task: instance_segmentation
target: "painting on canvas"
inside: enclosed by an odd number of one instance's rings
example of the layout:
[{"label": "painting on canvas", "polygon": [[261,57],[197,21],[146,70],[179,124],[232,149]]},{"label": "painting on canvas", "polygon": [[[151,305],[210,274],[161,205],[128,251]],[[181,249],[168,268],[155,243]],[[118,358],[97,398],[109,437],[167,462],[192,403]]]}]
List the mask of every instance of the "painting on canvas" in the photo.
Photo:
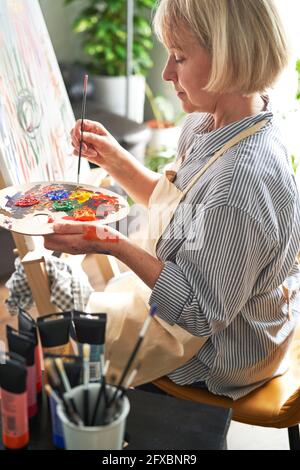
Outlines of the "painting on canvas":
[{"label": "painting on canvas", "polygon": [[[77,164],[77,159],[71,156],[70,131],[74,124],[74,117],[51,42],[38,1],[34,0],[1,0],[0,11],[0,171],[6,186],[15,185],[38,181],[72,181],[76,180]],[[84,161],[83,173],[88,171],[88,167]]]}]

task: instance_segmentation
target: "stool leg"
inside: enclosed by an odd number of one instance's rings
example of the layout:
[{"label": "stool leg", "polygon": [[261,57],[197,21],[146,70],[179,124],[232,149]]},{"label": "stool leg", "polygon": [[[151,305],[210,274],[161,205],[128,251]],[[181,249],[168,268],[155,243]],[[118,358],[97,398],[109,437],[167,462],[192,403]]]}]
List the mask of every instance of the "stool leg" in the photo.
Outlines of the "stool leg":
[{"label": "stool leg", "polygon": [[300,450],[300,443],[299,426],[297,425],[295,426],[289,427],[288,430],[289,440],[290,450]]}]

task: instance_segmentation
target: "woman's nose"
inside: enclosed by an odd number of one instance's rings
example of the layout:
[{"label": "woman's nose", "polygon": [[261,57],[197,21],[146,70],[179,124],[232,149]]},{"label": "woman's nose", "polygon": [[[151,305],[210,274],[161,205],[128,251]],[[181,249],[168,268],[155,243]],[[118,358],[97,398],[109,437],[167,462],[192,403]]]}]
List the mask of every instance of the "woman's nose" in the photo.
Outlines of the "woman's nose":
[{"label": "woman's nose", "polygon": [[162,73],[162,77],[164,81],[170,81],[175,82],[177,79],[176,71],[175,71],[173,66],[171,60],[169,59],[166,64],[164,69]]}]

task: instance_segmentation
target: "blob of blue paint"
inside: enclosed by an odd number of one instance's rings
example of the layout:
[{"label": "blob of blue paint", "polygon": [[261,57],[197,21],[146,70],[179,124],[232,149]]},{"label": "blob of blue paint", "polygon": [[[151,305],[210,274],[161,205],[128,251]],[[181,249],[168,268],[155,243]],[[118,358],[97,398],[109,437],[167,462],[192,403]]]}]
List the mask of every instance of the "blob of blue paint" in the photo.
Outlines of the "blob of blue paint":
[{"label": "blob of blue paint", "polygon": [[65,190],[54,190],[54,191],[47,192],[45,196],[51,200],[54,201],[62,200],[63,199],[67,199],[69,195],[69,192]]}]

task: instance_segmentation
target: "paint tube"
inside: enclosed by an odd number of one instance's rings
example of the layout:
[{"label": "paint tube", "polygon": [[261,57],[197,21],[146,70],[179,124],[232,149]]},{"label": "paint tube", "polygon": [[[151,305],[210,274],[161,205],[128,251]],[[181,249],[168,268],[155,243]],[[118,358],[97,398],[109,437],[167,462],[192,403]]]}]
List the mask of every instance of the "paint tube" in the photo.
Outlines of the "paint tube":
[{"label": "paint tube", "polygon": [[[82,381],[82,357],[78,356],[68,355],[62,355],[46,353],[45,355],[45,359],[51,359],[60,358],[64,361],[64,366],[71,388],[73,388],[80,385]],[[65,447],[63,428],[61,421],[58,416],[57,411],[57,404],[53,397],[49,395],[49,402],[51,415],[52,429],[52,441],[55,447],[60,449],[64,449]]]},{"label": "paint tube", "polygon": [[83,312],[73,311],[72,317],[80,356],[83,354],[83,344],[88,344],[91,346],[90,355],[90,382],[100,381],[101,376],[101,356],[104,356],[105,333],[107,317],[107,313],[99,313],[87,314]]},{"label": "paint tube", "polygon": [[29,429],[27,403],[27,391],[26,387],[27,377],[27,370],[25,360],[16,354],[10,353],[0,353],[0,376],[1,398],[2,434],[3,445],[8,449],[14,450],[26,448],[29,442]]},{"label": "paint tube", "polygon": [[16,353],[20,355],[26,360],[27,374],[27,387],[28,413],[28,417],[31,418],[37,415],[38,410],[36,390],[36,379],[35,356],[35,343],[33,335],[30,333],[23,334],[18,331],[9,325],[6,326],[8,347],[10,352]]},{"label": "paint tube", "polygon": [[40,336],[42,346],[43,354],[47,353],[64,354],[70,354],[73,352],[72,349],[69,336],[70,332],[71,318],[71,312],[64,312],[62,313],[56,313],[43,316],[37,319],[37,324]]},{"label": "paint tube", "polygon": [[35,343],[35,356],[36,378],[36,390],[39,398],[41,397],[42,391],[42,378],[41,355],[41,348],[39,343],[36,323],[29,313],[19,307],[18,324],[19,331],[22,333],[29,333],[33,334]]}]

